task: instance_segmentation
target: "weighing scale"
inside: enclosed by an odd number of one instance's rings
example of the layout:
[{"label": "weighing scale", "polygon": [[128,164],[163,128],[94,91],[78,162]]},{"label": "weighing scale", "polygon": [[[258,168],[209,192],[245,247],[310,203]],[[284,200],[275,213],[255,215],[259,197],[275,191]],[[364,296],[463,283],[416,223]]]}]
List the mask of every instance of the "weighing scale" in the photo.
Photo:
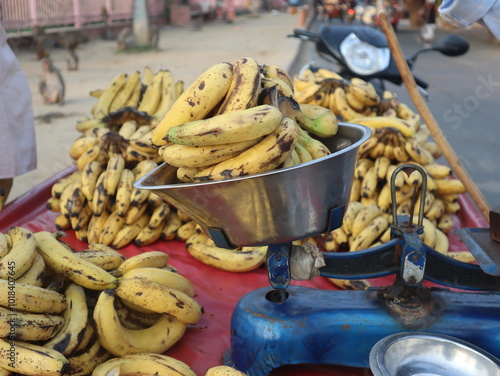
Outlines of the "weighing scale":
[{"label": "weighing scale", "polygon": [[[479,265],[464,263],[450,258],[425,245],[419,236],[424,231],[421,214],[415,222],[412,211],[409,216],[398,216],[393,219],[391,241],[378,246],[354,252],[306,252],[304,247],[291,245],[293,241],[329,232],[341,226],[352,183],[358,147],[372,135],[368,127],[341,122],[336,136],[321,140],[332,151],[331,155],[303,164],[256,175],[204,183],[180,183],[176,177],[176,168],[163,164],[136,182],[134,187],[152,190],[169,203],[195,220],[220,248],[268,245],[267,266],[270,286],[253,291],[242,297],[232,314],[231,327],[231,346],[224,358],[224,362],[251,376],[264,376],[280,366],[298,364],[336,365],[368,368],[370,350],[382,338],[395,333],[413,331],[448,335],[471,343],[500,358],[500,244],[486,241],[488,229],[461,229],[456,231],[477,260]],[[361,290],[322,290],[291,284],[298,263],[310,266],[310,278],[325,277],[352,280],[390,277],[392,284]],[[426,175],[419,166],[409,164],[396,168],[392,181],[399,171],[418,170],[423,178],[419,213],[423,213]]]}]

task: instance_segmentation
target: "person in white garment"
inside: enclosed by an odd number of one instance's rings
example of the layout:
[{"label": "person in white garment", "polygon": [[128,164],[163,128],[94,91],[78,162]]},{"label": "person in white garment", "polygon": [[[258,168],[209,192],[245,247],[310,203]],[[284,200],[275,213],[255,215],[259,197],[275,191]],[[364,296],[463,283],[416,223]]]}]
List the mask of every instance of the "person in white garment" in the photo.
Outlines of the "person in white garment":
[{"label": "person in white garment", "polygon": [[28,81],[13,51],[7,41],[7,34],[0,23],[0,189],[4,195],[3,200],[6,201],[13,184],[13,178],[36,169],[37,159],[33,109],[32,104],[32,96]]},{"label": "person in white garment", "polygon": [[487,28],[497,40],[500,40],[500,1],[496,0],[483,0],[479,1],[475,0],[443,0],[438,9],[440,16],[447,21],[451,23],[469,27],[476,23],[481,24]]}]

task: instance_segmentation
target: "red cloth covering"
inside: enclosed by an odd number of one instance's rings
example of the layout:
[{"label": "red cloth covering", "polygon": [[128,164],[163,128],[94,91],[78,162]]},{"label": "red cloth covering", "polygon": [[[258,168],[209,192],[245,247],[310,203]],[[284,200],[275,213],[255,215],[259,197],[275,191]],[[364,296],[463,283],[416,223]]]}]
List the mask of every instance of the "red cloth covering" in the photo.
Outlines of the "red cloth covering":
[{"label": "red cloth covering", "polygon": [[[246,273],[231,273],[217,270],[199,262],[191,257],[186,250],[184,242],[172,241],[159,241],[151,246],[140,248],[132,244],[120,250],[126,258],[145,251],[160,250],[170,255],[170,264],[178,269],[179,273],[188,278],[196,288],[196,299],[204,308],[205,313],[197,324],[189,327],[182,339],[169,350],[166,354],[182,361],[189,365],[198,376],[203,376],[209,367],[222,364],[222,357],[230,347],[230,320],[233,309],[243,295],[258,288],[269,286],[266,269],[262,268]],[[57,214],[49,211],[45,207],[52,185],[62,177],[70,173],[74,169],[68,168],[7,205],[0,214],[0,229],[4,234],[12,226],[22,226],[34,231],[56,231],[54,221]],[[372,374],[368,369],[317,365],[309,366],[285,366],[273,371],[271,375],[304,376],[326,375],[345,376],[367,376]],[[457,219],[457,227],[489,227],[487,223],[467,196],[463,195],[459,198],[462,209]],[[292,284],[324,289],[338,289],[325,278],[317,277],[310,281],[292,281]],[[68,236],[61,239],[78,251],[86,248],[87,244],[79,241],[75,238],[73,231],[67,231]],[[451,251],[465,250],[466,248],[456,234],[449,234]]]}]

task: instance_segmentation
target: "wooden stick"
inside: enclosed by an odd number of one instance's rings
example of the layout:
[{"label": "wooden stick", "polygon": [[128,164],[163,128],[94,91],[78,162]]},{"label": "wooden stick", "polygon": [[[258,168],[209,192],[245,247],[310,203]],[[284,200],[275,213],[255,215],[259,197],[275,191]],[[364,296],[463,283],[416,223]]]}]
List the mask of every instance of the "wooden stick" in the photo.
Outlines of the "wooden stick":
[{"label": "wooden stick", "polygon": [[419,91],[413,75],[408,65],[391,24],[388,21],[385,9],[378,9],[378,16],[379,22],[388,42],[389,48],[409,94],[421,117],[427,126],[434,140],[438,145],[457,177],[461,180],[475,204],[487,222],[489,222],[490,207],[482,194],[463,166],[458,157],[444,135],[437,122],[428,107]]}]

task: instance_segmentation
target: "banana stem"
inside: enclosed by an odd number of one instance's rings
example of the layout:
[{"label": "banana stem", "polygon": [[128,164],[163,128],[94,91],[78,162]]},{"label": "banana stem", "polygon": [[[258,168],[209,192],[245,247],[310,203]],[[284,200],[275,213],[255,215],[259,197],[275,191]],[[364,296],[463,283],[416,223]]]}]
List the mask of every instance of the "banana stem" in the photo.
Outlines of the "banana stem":
[{"label": "banana stem", "polygon": [[442,131],[419,91],[417,85],[404,56],[394,31],[387,18],[385,9],[379,7],[378,12],[379,22],[388,42],[389,48],[405,85],[412,100],[417,109],[428,128],[434,140],[440,147],[444,156],[452,168],[456,175],[463,183],[472,199],[487,222],[489,223],[490,207],[486,200],[460,161],[458,157],[444,135]]}]

